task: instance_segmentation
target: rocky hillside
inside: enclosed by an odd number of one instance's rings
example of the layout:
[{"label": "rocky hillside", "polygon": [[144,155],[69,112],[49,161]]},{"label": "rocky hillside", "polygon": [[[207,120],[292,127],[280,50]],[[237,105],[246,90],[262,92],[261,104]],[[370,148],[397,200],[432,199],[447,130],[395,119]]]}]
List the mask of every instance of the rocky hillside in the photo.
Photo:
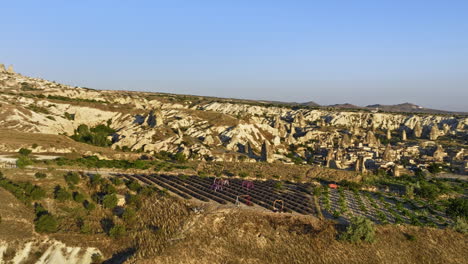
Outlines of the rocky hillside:
[{"label": "rocky hillside", "polygon": [[[41,79],[28,77],[15,73],[11,69],[0,71],[0,125],[5,129],[23,132],[73,136],[81,125],[86,125],[88,130],[101,124],[107,126],[114,131],[108,134],[109,146],[114,149],[140,150],[149,153],[164,151],[175,153],[180,152],[191,158],[203,160],[226,161],[235,161],[239,159],[250,161],[264,160],[270,162],[277,160],[283,162],[291,162],[291,145],[297,155],[306,160],[312,156],[314,151],[335,146],[346,146],[345,142],[357,143],[366,141],[367,136],[366,131],[383,134],[387,131],[405,131],[408,137],[434,139],[441,136],[454,135],[466,136],[468,125],[468,117],[452,115],[374,113],[370,112],[328,110],[270,104],[264,102],[242,101],[204,97],[154,93],[115,91],[102,91],[79,87],[73,87]],[[0,146],[3,151],[16,151],[5,146]],[[435,134],[431,137],[430,132],[436,128]],[[51,152],[50,149],[41,149],[45,152]]]}]

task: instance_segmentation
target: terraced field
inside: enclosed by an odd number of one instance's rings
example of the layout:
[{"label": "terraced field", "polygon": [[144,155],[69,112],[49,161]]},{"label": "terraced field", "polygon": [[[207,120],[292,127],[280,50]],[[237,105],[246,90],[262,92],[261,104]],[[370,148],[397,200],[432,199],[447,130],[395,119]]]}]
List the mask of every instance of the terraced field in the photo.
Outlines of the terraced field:
[{"label": "terraced field", "polygon": [[436,204],[430,204],[425,201],[417,201],[381,193],[362,191],[353,191],[342,188],[334,189],[328,188],[327,184],[322,184],[318,199],[319,208],[314,204],[314,197],[310,194],[313,189],[311,185],[270,180],[266,181],[250,181],[237,178],[220,178],[192,176],[188,176],[129,174],[119,174],[118,176],[131,180],[136,180],[147,185],[155,185],[181,197],[185,199],[197,199],[203,202],[213,201],[222,205],[253,206],[281,213],[293,213],[319,216],[318,209],[327,218],[334,219],[343,223],[348,222],[352,216],[364,216],[377,223],[383,224],[390,223],[400,224],[405,223],[415,225],[424,225],[436,227],[443,227],[453,222],[442,212],[442,208]]}]

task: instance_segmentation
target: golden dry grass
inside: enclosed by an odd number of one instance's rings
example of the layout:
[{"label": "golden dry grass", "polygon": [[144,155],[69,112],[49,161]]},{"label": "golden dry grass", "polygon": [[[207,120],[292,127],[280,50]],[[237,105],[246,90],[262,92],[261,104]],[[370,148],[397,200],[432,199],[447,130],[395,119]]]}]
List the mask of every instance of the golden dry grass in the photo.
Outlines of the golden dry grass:
[{"label": "golden dry grass", "polygon": [[[337,230],[328,222],[322,222],[308,218],[283,215],[259,214],[253,214],[242,211],[225,211],[223,212],[212,212],[200,218],[185,239],[169,248],[156,258],[142,259],[139,263],[279,263],[452,263],[465,263],[468,257],[467,244],[467,236],[448,230],[440,230],[429,228],[381,226],[377,229],[377,241],[373,244],[352,244],[336,240]],[[405,236],[405,232],[416,236],[416,241],[410,241]]]}]

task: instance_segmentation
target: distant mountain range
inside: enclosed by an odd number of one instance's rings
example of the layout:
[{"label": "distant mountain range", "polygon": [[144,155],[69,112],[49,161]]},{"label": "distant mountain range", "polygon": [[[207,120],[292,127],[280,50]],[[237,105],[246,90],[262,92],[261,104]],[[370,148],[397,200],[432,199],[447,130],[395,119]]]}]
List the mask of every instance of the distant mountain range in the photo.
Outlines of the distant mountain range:
[{"label": "distant mountain range", "polygon": [[468,112],[462,112],[450,111],[435,109],[426,108],[415,104],[409,103],[408,102],[399,104],[391,105],[375,104],[364,106],[360,106],[348,103],[328,105],[321,105],[315,102],[311,101],[306,102],[302,103],[294,102],[263,101],[260,101],[265,103],[282,104],[290,106],[302,106],[322,108],[348,109],[353,110],[363,110],[374,111],[412,113],[417,113],[440,114],[454,114],[467,115]]},{"label": "distant mountain range", "polygon": [[391,105],[375,104],[365,106],[365,107],[361,106],[357,106],[349,103],[341,104],[329,105],[328,107],[347,109],[365,109],[377,111],[392,112],[418,113],[442,114],[461,114],[465,115],[468,114],[467,112],[460,112],[450,111],[435,109],[426,108],[418,105],[406,102],[406,103]]}]

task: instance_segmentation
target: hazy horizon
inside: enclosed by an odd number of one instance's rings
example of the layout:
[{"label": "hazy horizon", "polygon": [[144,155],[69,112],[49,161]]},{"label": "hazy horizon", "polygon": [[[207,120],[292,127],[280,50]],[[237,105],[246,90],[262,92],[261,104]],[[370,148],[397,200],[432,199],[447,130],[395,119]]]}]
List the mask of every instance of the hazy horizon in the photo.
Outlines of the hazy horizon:
[{"label": "hazy horizon", "polygon": [[16,71],[29,76],[38,77],[73,85],[99,89],[148,91],[260,100],[299,102],[313,101],[322,105],[349,103],[357,105],[413,103],[428,108],[468,112],[468,2],[460,1],[439,2],[435,1],[356,1],[350,2],[330,1],[314,4],[307,1],[282,2],[260,1],[238,1],[232,3],[213,1],[201,1],[197,3],[186,1],[159,2],[139,1],[124,3],[109,1],[92,2],[28,1],[8,2],[3,4],[3,38],[0,42],[0,63],[13,64]]}]

